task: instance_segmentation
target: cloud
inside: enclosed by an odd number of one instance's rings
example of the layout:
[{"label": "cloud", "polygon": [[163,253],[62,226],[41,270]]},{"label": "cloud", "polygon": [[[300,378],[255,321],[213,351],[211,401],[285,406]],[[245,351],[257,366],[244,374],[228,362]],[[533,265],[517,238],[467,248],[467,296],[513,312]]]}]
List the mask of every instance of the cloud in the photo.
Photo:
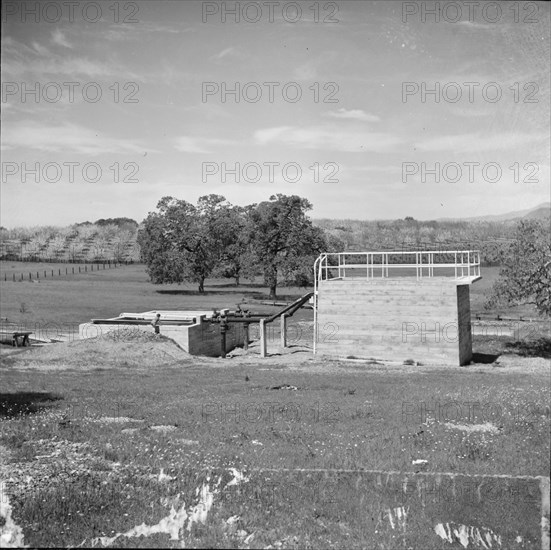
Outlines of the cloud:
[{"label": "cloud", "polygon": [[393,150],[397,145],[401,143],[402,139],[389,134],[370,132],[363,130],[344,130],[330,126],[295,127],[291,126],[282,126],[258,130],[254,134],[254,139],[257,144],[262,145],[273,143],[279,143],[305,149],[315,149],[350,152],[385,152]]},{"label": "cloud", "polygon": [[51,55],[50,51],[49,50],[38,43],[34,41],[33,40],[32,45],[32,46],[35,52],[43,56],[47,56]]},{"label": "cloud", "polygon": [[312,62],[308,62],[299,66],[294,69],[293,76],[294,80],[313,80],[317,78],[318,74],[318,62],[314,61]]},{"label": "cloud", "polygon": [[94,156],[105,153],[136,153],[143,154],[145,150],[152,153],[152,150],[129,140],[110,137],[91,129],[72,123],[66,123],[56,126],[42,124],[32,121],[25,121],[21,123],[10,125],[9,129],[3,132],[2,147],[5,150],[18,148],[33,149],[48,152],[74,153]]},{"label": "cloud", "polygon": [[56,44],[60,45],[67,48],[72,48],[73,46],[66,40],[65,36],[61,30],[57,29],[53,31],[52,36],[52,41]]},{"label": "cloud", "polygon": [[59,76],[84,76],[93,78],[108,77],[124,77],[134,80],[143,80],[143,76],[139,74],[130,72],[127,68],[110,60],[93,60],[83,57],[69,57],[66,53],[63,55],[55,54],[36,42],[32,42],[31,46],[8,37],[2,40],[2,76],[19,77],[30,74],[37,81],[55,78]]},{"label": "cloud", "polygon": [[367,113],[360,109],[347,110],[341,107],[338,111],[330,111],[324,114],[326,116],[336,118],[356,120],[364,122],[377,122],[381,120],[378,116]]},{"label": "cloud", "polygon": [[[171,34],[179,34],[191,32],[196,32],[196,29],[192,27],[180,27],[176,25],[170,25],[153,22],[140,21],[139,25],[133,24],[112,24],[108,29],[103,31],[93,30],[93,37],[98,37],[110,41],[114,41],[137,40],[142,41],[145,33],[159,33],[164,35]],[[92,31],[90,35],[92,38]]]},{"label": "cloud", "polygon": [[188,136],[179,136],[176,140],[175,148],[179,151],[189,153],[211,153],[213,147],[224,145],[234,145],[234,142],[228,140],[215,138],[207,138]]},{"label": "cloud", "polygon": [[454,135],[446,135],[422,141],[415,144],[416,148],[422,151],[431,151],[436,152],[440,151],[473,152],[507,150],[513,151],[517,148],[526,145],[541,142],[549,137],[543,133],[535,133],[531,134],[516,132],[503,132],[492,135],[485,135],[474,133]]},{"label": "cloud", "polygon": [[235,55],[237,52],[235,48],[233,47],[229,47],[216,54],[212,56],[211,55],[211,59],[218,60],[222,59],[227,56],[230,55]]},{"label": "cloud", "polygon": [[352,167],[348,169],[352,172],[357,172],[362,173],[366,172],[370,173],[374,172],[378,173],[395,174],[402,174],[402,166],[387,165],[383,166],[375,165],[367,165],[369,166]]}]

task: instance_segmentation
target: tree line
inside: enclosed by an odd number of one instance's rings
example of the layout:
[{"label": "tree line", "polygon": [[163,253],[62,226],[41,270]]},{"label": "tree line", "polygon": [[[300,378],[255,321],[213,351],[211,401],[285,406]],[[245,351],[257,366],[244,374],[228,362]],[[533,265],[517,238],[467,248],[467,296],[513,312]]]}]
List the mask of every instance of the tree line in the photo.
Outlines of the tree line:
[{"label": "tree line", "polygon": [[480,248],[481,243],[498,243],[497,247],[483,249],[483,261],[502,265],[500,276],[488,301],[488,306],[532,303],[540,313],[551,314],[551,244],[549,223],[545,220],[529,219],[515,222],[483,223],[455,222],[418,222],[410,217],[403,220],[387,221],[320,220],[315,225],[306,213],[313,207],[308,200],[295,195],[274,195],[267,201],[242,207],[233,205],[222,196],[211,194],[199,198],[196,205],[171,197],[163,197],[157,205],[157,211],[149,213],[138,232],[141,255],[153,283],[180,283],[185,281],[197,283],[200,292],[204,292],[204,282],[209,277],[233,277],[237,286],[242,278],[253,278],[261,274],[273,300],[279,283],[306,287],[313,284],[313,264],[319,253],[351,251],[359,242],[363,250],[398,249],[402,246],[424,249],[443,249],[443,241],[453,249]]},{"label": "tree line", "polygon": [[210,194],[199,198],[196,205],[173,197],[164,197],[157,203],[157,211],[149,213],[138,233],[142,259],[146,265],[149,276],[154,283],[178,283],[186,281],[197,283],[199,292],[204,292],[204,282],[209,277],[232,277],[238,285],[242,277],[251,278],[262,275],[269,290],[271,299],[276,298],[277,287],[279,283],[306,286],[313,281],[312,267],[316,257],[323,251],[338,251],[342,246],[342,242],[326,233],[322,228],[314,226],[307,213],[313,207],[308,200],[295,195],[273,195],[266,201],[245,206],[232,205],[221,195]]}]

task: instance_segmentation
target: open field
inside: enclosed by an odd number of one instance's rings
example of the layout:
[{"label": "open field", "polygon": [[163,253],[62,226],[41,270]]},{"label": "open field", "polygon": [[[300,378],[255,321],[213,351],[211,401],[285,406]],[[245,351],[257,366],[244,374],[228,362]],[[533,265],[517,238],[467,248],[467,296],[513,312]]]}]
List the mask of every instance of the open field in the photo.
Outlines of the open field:
[{"label": "open field", "polygon": [[[132,312],[156,309],[204,309],[229,307],[234,309],[236,304],[257,300],[268,301],[268,290],[259,280],[252,283],[246,280],[238,287],[229,279],[213,279],[206,282],[204,295],[198,293],[196,284],[153,285],[149,281],[143,265],[137,264],[67,276],[42,279],[37,282],[29,281],[26,274],[23,282],[9,280],[13,273],[46,272],[65,270],[68,264],[49,264],[22,262],[0,262],[0,279],[3,291],[0,300],[0,308],[3,316],[15,321],[44,322],[67,324],[77,324],[93,318],[106,318],[119,315],[123,311]],[[473,316],[479,313],[485,315],[496,314],[537,318],[537,314],[529,307],[502,308],[487,312],[483,309],[483,303],[499,273],[499,267],[482,268],[482,279],[471,286],[471,309]],[[309,289],[294,287],[279,287],[277,300],[290,301],[302,295]],[[266,305],[255,305],[255,310],[264,311],[276,310]],[[3,282],[5,272],[8,280]]]},{"label": "open field", "polygon": [[[539,528],[542,512],[538,476],[549,476],[549,345],[539,328],[521,342],[507,337],[474,337],[475,363],[467,367],[410,366],[358,360],[341,361],[313,358],[309,339],[279,350],[277,327],[268,343],[269,358],[260,359],[257,343],[245,354],[236,352],[226,359],[191,357],[163,336],[129,334],[22,349],[1,346],[0,444],[5,452],[0,469],[3,494],[10,506],[10,519],[30,546],[58,546],[294,548],[361,547],[388,549],[462,547],[445,539],[453,521],[461,517],[473,537],[501,537],[504,548],[540,548]],[[66,327],[94,318],[150,309],[201,309],[231,307],[249,300],[251,310],[272,311],[278,308],[257,302],[267,300],[267,289],[256,283],[236,287],[224,280],[210,281],[203,296],[191,285],[152,286],[142,266],[136,265],[36,283],[2,283],[2,316],[14,321],[47,322]],[[425,475],[445,472],[434,478],[454,481],[444,501],[434,502],[434,486],[426,501],[418,502],[419,492],[405,499],[401,489],[404,478],[416,483]],[[483,280],[472,285],[472,310],[477,313],[498,270],[483,270]],[[311,335],[312,310],[300,310],[292,320]],[[480,483],[504,485],[496,498],[481,497]],[[304,294],[305,289],[280,288],[282,301]],[[465,490],[477,479],[477,502],[466,500]],[[529,476],[517,488],[506,485],[520,483],[519,477],[476,477],[472,476]]]},{"label": "open field", "polygon": [[[25,281],[21,282],[3,281],[4,269],[9,272],[20,268],[29,271],[38,271],[51,268],[41,266],[46,264],[35,264],[8,262],[0,265],[0,278],[3,290],[0,305],[2,316],[14,321],[45,322],[72,325],[88,321],[92,318],[106,318],[117,316],[122,312],[137,312],[156,309],[191,310],[229,307],[234,310],[237,303],[244,303],[253,299],[268,300],[268,292],[266,287],[257,282],[245,281],[237,288],[232,280],[224,279],[209,280],[205,286],[206,292],[201,296],[195,284],[154,285],[150,283],[144,266],[140,264],[84,273],[78,275],[42,280],[36,283]],[[307,289],[294,287],[281,287],[278,294],[278,300],[292,300],[306,293]],[[270,306],[257,305],[258,311],[271,311]]]},{"label": "open field", "polygon": [[[13,515],[30,545],[90,545],[96,537],[113,537],[143,523],[153,525],[169,514],[171,506],[189,508],[200,500],[202,482],[213,495],[212,511],[174,542],[167,534],[116,539],[115,546],[180,545],[181,540],[192,546],[264,547],[282,540],[284,547],[327,547],[330,541],[338,546],[395,548],[390,527],[381,542],[366,525],[359,510],[350,508],[352,500],[348,483],[325,479],[323,489],[332,495],[311,499],[321,482],[316,476],[282,473],[284,469],[372,470],[468,474],[547,475],[549,470],[549,371],[545,360],[508,355],[497,365],[474,365],[467,368],[391,367],[363,362],[314,361],[307,351],[296,350],[285,366],[278,355],[262,361],[252,348],[249,356],[223,360],[189,357],[165,338],[145,337],[140,341],[84,341],[10,352],[3,359],[1,444],[9,449],[9,461],[4,467]],[[439,549],[444,542],[436,536],[422,547]],[[235,486],[242,477],[256,480],[251,485]],[[232,532],[228,519],[239,515],[238,525]],[[266,488],[273,487],[278,501]],[[408,536],[420,535],[413,528]]]}]

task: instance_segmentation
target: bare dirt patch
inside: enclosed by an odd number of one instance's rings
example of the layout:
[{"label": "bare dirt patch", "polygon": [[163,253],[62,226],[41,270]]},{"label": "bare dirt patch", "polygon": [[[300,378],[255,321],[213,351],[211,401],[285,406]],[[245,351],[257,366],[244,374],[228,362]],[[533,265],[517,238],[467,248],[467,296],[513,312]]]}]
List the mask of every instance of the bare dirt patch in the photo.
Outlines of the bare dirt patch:
[{"label": "bare dirt patch", "polygon": [[98,339],[90,339],[59,343],[43,346],[27,348],[21,351],[13,352],[13,348],[1,349],[2,366],[18,369],[61,370],[73,369],[80,370],[94,370],[115,367],[121,368],[128,367],[136,368],[145,367],[153,367],[170,364],[183,363],[191,361],[191,356],[170,339],[160,335],[143,333],[139,334],[130,334],[123,338],[119,336],[115,337],[104,336]]}]

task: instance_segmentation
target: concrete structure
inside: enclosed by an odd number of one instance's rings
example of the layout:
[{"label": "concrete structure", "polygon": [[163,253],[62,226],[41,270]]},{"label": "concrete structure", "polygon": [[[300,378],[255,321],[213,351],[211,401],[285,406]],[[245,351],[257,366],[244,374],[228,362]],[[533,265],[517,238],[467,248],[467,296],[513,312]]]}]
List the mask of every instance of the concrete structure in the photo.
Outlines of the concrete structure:
[{"label": "concrete structure", "polygon": [[430,251],[426,252],[377,252],[324,254],[316,261],[315,328],[314,353],[326,356],[367,358],[461,365],[467,364],[472,357],[469,285],[480,278],[479,252],[473,251]]},{"label": "concrete structure", "polygon": [[[116,318],[101,320],[95,320],[79,325],[79,335],[80,339],[95,338],[100,338],[108,333],[116,331],[126,334],[134,330],[152,333],[157,332],[153,323],[160,314],[159,333],[175,341],[182,349],[193,355],[202,355],[214,357],[221,356],[221,350],[222,340],[219,325],[207,321],[214,315],[212,311],[155,311],[140,313],[123,313]],[[227,326],[225,337],[225,351],[228,352],[239,346],[243,346],[245,333],[240,323]]]}]

